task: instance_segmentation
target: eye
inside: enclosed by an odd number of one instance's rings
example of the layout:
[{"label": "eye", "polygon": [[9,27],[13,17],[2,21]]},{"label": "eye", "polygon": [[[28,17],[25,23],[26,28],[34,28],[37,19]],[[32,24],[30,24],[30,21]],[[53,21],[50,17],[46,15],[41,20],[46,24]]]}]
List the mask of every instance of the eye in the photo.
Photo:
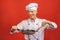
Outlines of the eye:
[{"label": "eye", "polygon": [[33,13],[34,13],[34,11],[30,11]]},{"label": "eye", "polygon": [[32,13],[34,12],[32,11],[31,11]]}]

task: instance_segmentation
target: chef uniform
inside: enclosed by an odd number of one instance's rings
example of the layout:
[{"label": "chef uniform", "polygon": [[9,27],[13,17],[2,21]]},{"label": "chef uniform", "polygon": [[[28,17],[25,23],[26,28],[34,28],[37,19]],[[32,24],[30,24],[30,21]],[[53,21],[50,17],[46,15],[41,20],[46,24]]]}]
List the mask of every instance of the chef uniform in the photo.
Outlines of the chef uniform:
[{"label": "chef uniform", "polygon": [[[44,40],[44,31],[47,28],[49,29],[50,26],[49,24],[46,24],[43,28],[42,23],[43,21],[47,21],[46,19],[40,19],[40,18],[37,18],[37,17],[35,18],[35,22],[32,22],[30,18],[22,21],[20,23],[17,24],[18,29],[20,29],[20,30],[26,30],[29,29],[29,30],[35,30],[36,31],[38,28],[40,28],[38,31],[39,31],[34,33],[34,34],[31,35],[27,35],[25,34],[25,40]],[[29,10],[29,9],[34,9],[34,10],[37,10],[37,6],[39,5],[37,3],[31,3],[26,6],[26,10]],[[54,26],[54,28],[57,28],[57,26],[56,23],[53,22],[50,23]],[[41,27],[41,28],[40,28]]]}]

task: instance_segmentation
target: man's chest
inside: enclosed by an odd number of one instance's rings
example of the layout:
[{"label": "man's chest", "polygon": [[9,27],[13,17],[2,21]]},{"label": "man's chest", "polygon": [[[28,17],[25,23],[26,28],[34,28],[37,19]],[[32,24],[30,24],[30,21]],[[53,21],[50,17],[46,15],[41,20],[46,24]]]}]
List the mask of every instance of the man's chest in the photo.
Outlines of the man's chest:
[{"label": "man's chest", "polygon": [[36,21],[35,23],[29,22],[31,21],[26,21],[23,26],[24,26],[24,30],[28,30],[26,29],[32,30],[36,30],[42,26],[42,21],[38,20],[40,21]]}]

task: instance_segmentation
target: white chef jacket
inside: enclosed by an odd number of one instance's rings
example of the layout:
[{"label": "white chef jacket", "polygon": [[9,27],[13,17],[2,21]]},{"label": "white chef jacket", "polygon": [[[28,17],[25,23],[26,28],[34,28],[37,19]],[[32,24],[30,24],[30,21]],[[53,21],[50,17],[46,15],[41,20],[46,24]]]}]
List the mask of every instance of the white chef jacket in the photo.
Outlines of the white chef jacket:
[{"label": "white chef jacket", "polygon": [[[28,35],[25,34],[25,39],[28,40],[30,39],[30,40],[37,40],[38,39],[38,40],[44,40],[44,30],[45,30],[45,28],[49,28],[49,25],[47,24],[44,27],[42,27],[42,23],[43,21],[46,21],[45,19],[39,19],[39,18],[37,18],[35,19],[35,22],[31,22],[31,19],[26,19],[26,20],[24,20],[23,21],[17,24],[18,29],[23,30],[23,29],[26,30],[29,29],[29,30],[37,30],[38,28],[40,28],[38,32],[34,33],[33,35],[29,35],[29,38]],[[57,24],[53,22],[51,22],[54,27],[54,28],[57,28]],[[41,28],[40,28],[41,27]]]}]

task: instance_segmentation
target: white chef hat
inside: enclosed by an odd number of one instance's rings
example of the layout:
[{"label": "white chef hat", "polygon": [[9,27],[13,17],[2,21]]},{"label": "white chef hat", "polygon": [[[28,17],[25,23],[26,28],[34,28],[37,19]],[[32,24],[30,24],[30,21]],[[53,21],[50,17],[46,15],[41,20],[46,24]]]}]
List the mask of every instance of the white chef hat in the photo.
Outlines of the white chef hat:
[{"label": "white chef hat", "polygon": [[31,3],[26,6],[26,10],[33,9],[33,10],[37,10],[38,8],[38,4],[36,3]]}]

